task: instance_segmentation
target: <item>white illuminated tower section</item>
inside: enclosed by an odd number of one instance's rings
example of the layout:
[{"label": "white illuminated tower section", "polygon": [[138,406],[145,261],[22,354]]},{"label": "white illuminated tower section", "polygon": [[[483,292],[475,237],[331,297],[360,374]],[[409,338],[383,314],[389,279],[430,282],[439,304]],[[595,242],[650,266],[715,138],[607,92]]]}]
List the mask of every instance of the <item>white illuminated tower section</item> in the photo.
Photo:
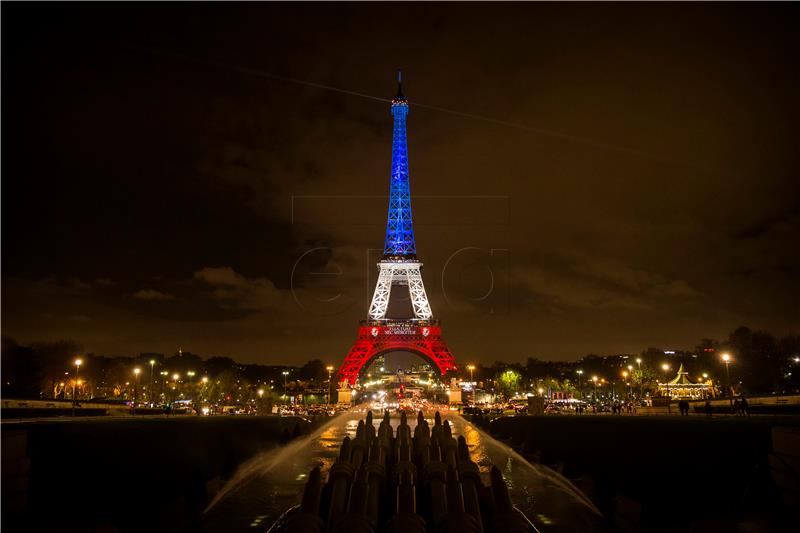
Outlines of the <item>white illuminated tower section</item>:
[{"label": "white illuminated tower section", "polygon": [[[398,73],[398,94],[392,101],[393,131],[392,159],[388,216],[383,258],[378,264],[378,279],[368,312],[369,320],[362,322],[358,338],[345,359],[339,371],[339,381],[354,384],[361,369],[375,357],[389,351],[412,351],[433,362],[442,374],[456,369],[454,359],[441,336],[441,328],[433,318],[421,274],[422,263],[417,260],[412,216],[408,161],[406,122],[409,111],[409,104],[402,92],[402,81]],[[394,296],[397,303],[401,303],[406,293],[411,304],[410,312],[390,315]]]}]

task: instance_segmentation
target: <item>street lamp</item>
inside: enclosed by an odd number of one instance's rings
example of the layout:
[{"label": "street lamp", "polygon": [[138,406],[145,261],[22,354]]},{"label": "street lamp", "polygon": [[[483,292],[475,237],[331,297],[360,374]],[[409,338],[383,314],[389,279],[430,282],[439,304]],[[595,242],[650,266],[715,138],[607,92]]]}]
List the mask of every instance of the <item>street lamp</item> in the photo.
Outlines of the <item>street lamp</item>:
[{"label": "street lamp", "polygon": [[627,367],[630,377],[631,378],[629,382],[629,395],[632,399],[632,393],[633,369],[633,365],[628,364]]},{"label": "street lamp", "polygon": [[75,379],[73,383],[72,406],[72,416],[75,417],[75,410],[77,402],[76,398],[76,391],[78,384],[80,367],[82,364],[82,359],[78,358],[74,361],[76,368],[76,374]]},{"label": "street lamp", "polygon": [[597,397],[597,386],[598,378],[595,374],[591,379],[593,381],[594,385],[594,388],[593,399],[596,403]]},{"label": "street lamp", "polygon": [[640,358],[636,358],[636,360],[638,367],[640,379],[640,401],[643,396],[643,375],[641,371],[641,367],[642,359]]},{"label": "street lamp", "polygon": [[166,400],[166,394],[165,396],[166,389],[165,389],[168,379],[168,371],[162,371],[160,372],[161,378],[160,397],[165,400]]},{"label": "street lamp", "polygon": [[[628,371],[624,371],[623,370],[622,375],[626,382],[628,377],[629,376],[629,372]],[[629,397],[631,394],[630,383],[628,383],[629,385]],[[630,366],[629,364],[629,368],[633,368]]]},{"label": "street lamp", "polygon": [[331,395],[332,397],[331,390],[331,379],[332,371],[335,370],[333,366],[330,365],[326,367],[326,368],[328,372],[328,384],[327,397],[326,404],[330,405],[331,401]]},{"label": "street lamp", "polygon": [[282,374],[284,378],[284,397],[288,398],[287,393],[287,389],[288,387],[287,382],[287,378],[289,374],[289,371],[283,371]]},{"label": "street lamp", "polygon": [[202,387],[201,385],[201,392],[200,396],[201,402],[205,402],[206,400],[207,394],[206,387],[208,383],[209,379],[206,375],[201,378]]},{"label": "street lamp", "polygon": [[471,397],[471,401],[474,406],[475,402],[475,394],[474,373],[475,365],[471,364],[469,364],[467,368],[470,372],[470,386],[472,393]]},{"label": "street lamp", "polygon": [[666,394],[669,399],[670,397],[669,388],[669,384],[667,381],[667,373],[670,367],[667,363],[663,363],[665,364],[662,364],[662,369],[664,372],[664,382],[666,386]]},{"label": "street lamp", "polygon": [[728,390],[728,395],[730,395],[732,390],[730,377],[729,370],[729,365],[731,358],[730,354],[726,353],[722,353],[721,357],[725,364]]},{"label": "street lamp", "polygon": [[153,391],[154,387],[154,366],[156,362],[153,358],[149,362],[151,368],[150,377],[150,382],[147,397],[148,395],[148,402],[152,408],[154,406],[154,402],[152,400]]},{"label": "street lamp", "polygon": [[135,415],[136,404],[138,397],[138,384],[139,376],[141,369],[137,367],[132,370],[135,376],[134,392],[133,405],[133,414]]},{"label": "street lamp", "polygon": [[174,386],[173,388],[174,392],[173,396],[172,403],[174,403],[178,397],[178,381],[181,375],[177,373],[173,373],[172,377],[174,381]]},{"label": "street lamp", "polygon": [[76,399],[76,389],[77,381],[79,378],[79,374],[80,368],[83,362],[82,359],[78,358],[76,359],[75,359],[74,363],[76,367],[76,377],[73,386],[73,403]]}]

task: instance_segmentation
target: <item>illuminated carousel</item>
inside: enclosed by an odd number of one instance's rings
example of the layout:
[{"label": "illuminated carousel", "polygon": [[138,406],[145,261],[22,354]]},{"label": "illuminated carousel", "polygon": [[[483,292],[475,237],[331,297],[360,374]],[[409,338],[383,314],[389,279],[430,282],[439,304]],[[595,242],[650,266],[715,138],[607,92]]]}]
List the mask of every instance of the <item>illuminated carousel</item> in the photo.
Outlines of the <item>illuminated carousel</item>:
[{"label": "illuminated carousel", "polygon": [[661,395],[681,399],[701,399],[708,398],[711,394],[711,382],[697,383],[690,380],[687,373],[684,369],[681,363],[676,377],[672,380],[668,382],[658,384],[658,388]]}]

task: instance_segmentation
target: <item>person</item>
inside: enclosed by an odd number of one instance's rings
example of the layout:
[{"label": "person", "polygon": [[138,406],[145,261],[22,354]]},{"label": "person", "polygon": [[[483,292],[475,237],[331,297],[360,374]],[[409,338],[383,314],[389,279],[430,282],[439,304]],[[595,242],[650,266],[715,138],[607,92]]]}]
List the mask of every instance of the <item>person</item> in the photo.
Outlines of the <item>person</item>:
[{"label": "person", "polygon": [[712,406],[710,400],[706,399],[705,404],[705,412],[707,417],[713,416],[712,415]]},{"label": "person", "polygon": [[740,402],[740,408],[743,416],[749,416],[749,405],[745,397],[743,395]]}]

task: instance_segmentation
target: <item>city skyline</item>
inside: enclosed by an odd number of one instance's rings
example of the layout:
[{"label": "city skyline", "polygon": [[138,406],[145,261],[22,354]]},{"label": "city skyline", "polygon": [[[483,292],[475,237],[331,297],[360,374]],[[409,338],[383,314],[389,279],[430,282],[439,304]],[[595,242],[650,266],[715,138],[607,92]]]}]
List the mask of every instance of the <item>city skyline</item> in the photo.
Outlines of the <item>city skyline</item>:
[{"label": "city skyline", "polygon": [[[18,133],[5,141],[3,332],[20,343],[72,339],[92,353],[119,356],[184,349],[207,356],[224,355],[244,363],[299,364],[313,357],[339,364],[352,341],[353,325],[366,315],[384,234],[392,132],[387,105],[395,90],[394,70],[402,66],[412,113],[408,127],[415,229],[427,292],[458,362],[524,361],[528,357],[571,361],[589,353],[637,353],[649,346],[689,350],[705,337],[721,338],[741,324],[783,335],[798,334],[800,204],[792,133],[797,39],[779,7],[766,12],[755,6],[584,6],[578,14],[570,5],[462,6],[456,13],[444,6],[407,6],[408,15],[425,15],[411,31],[365,23],[391,16],[392,6],[319,8],[307,18],[301,6],[198,7],[190,14],[175,8],[105,6],[50,7],[46,16],[13,4],[7,9],[23,22],[6,30],[6,130]],[[463,31],[479,13],[498,15],[481,28]],[[302,17],[309,35],[300,40],[290,31]],[[661,39],[680,29],[685,39]]]}]

